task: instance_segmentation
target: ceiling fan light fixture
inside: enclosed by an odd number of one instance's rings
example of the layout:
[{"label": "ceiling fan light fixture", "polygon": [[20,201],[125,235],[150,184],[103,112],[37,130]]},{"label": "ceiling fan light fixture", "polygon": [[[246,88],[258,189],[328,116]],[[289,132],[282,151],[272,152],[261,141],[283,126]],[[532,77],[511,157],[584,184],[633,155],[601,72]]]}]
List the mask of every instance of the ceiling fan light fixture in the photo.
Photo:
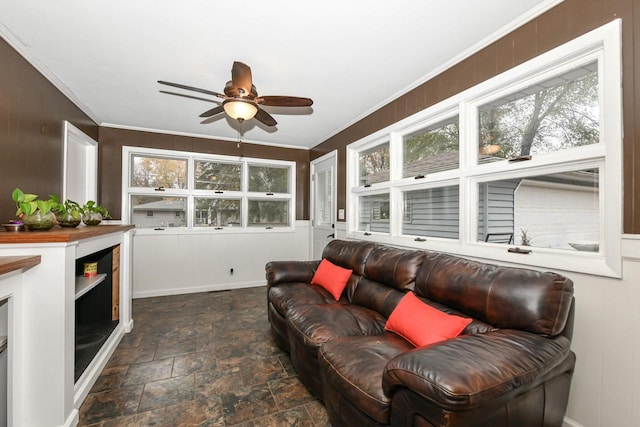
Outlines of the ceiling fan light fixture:
[{"label": "ceiling fan light fixture", "polygon": [[225,111],[228,115],[234,119],[243,121],[251,119],[257,114],[258,108],[254,103],[249,101],[238,99],[228,99],[223,102],[223,107]]}]

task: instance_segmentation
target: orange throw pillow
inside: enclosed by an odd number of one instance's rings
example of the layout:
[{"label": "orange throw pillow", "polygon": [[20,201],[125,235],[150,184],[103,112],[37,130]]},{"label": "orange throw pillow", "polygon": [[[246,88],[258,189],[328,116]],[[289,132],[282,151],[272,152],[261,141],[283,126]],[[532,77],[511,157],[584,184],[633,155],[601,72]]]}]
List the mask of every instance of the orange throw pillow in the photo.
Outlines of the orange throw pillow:
[{"label": "orange throw pillow", "polygon": [[352,273],[352,269],[346,269],[335,265],[326,259],[322,259],[311,281],[311,284],[321,286],[330,293],[336,301],[339,300],[342,293]]},{"label": "orange throw pillow", "polygon": [[401,300],[391,314],[386,322],[385,329],[401,336],[417,347],[423,346],[452,338],[459,335],[472,321],[472,319],[448,314],[434,308],[423,302],[415,296],[413,292],[408,292]]}]

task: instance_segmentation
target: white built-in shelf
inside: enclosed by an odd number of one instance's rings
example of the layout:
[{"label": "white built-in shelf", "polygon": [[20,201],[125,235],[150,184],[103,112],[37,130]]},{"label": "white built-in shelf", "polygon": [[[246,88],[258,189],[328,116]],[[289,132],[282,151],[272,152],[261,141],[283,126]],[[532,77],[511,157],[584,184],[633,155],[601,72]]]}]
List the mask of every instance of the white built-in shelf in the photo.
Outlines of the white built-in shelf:
[{"label": "white built-in shelf", "polygon": [[88,277],[80,276],[76,276],[75,285],[75,299],[79,298],[88,292],[100,283],[106,279],[107,274],[97,274],[96,276]]}]

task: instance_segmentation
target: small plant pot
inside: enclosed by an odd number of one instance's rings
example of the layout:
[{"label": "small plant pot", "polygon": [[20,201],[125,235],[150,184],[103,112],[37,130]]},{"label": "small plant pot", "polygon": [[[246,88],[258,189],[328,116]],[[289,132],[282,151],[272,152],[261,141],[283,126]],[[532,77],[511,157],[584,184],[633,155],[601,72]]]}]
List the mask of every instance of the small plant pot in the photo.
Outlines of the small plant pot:
[{"label": "small plant pot", "polygon": [[100,224],[103,218],[101,214],[98,212],[85,212],[82,217],[82,220],[86,226],[94,226]]},{"label": "small plant pot", "polygon": [[62,227],[77,227],[82,221],[82,217],[80,212],[74,212],[68,211],[65,215],[57,214],[56,217],[58,224]]},{"label": "small plant pot", "polygon": [[22,217],[22,221],[26,229],[30,231],[45,231],[51,229],[56,223],[56,218],[53,212],[49,212],[43,215],[38,211],[31,215],[25,215]]}]

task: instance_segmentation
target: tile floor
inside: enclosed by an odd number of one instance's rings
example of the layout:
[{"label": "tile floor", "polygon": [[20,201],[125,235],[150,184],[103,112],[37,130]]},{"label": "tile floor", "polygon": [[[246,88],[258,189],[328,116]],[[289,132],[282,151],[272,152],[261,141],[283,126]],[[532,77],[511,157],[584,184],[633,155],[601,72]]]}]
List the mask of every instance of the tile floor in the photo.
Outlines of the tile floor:
[{"label": "tile floor", "polygon": [[266,287],[141,299],[133,300],[134,330],[124,337],[81,407],[79,426],[104,427],[141,426],[330,426],[324,408],[299,381],[286,354],[279,350],[271,338],[267,318]]}]

